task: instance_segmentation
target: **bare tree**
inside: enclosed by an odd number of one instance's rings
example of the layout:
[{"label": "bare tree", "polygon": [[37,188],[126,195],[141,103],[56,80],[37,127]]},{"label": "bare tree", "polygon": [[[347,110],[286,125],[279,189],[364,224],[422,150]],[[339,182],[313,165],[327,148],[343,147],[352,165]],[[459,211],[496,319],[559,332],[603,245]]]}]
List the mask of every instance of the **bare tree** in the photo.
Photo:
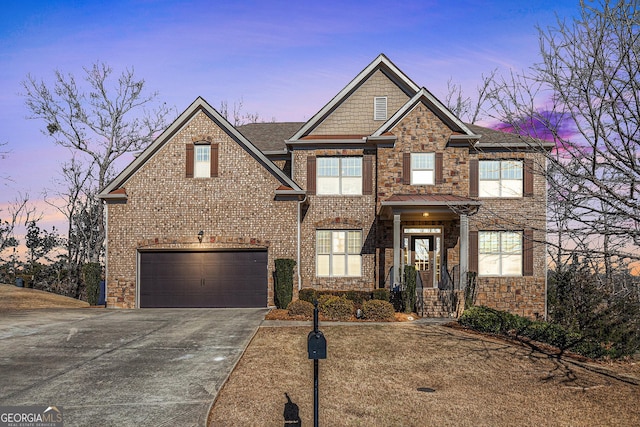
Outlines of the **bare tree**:
[{"label": "bare tree", "polygon": [[[103,189],[114,175],[114,163],[125,154],[138,151],[146,147],[165,126],[171,110],[162,104],[151,110],[146,109],[156,104],[157,93],[147,94],[144,90],[146,81],[135,78],[133,69],[127,69],[112,83],[112,68],[102,63],[97,63],[88,68],[84,68],[87,91],[79,87],[74,76],[56,70],[54,83],[50,86],[30,75],[22,84],[25,91],[26,104],[31,112],[30,118],[44,120],[45,126],[44,133],[54,139],[55,143],[67,148],[93,170],[83,184],[95,189]],[[90,250],[90,261],[98,262],[103,248],[105,229],[102,204],[97,202],[95,211],[97,227],[97,235]],[[92,192],[83,187],[82,192],[87,195]]]},{"label": "bare tree", "polygon": [[559,266],[566,261],[569,253],[575,253],[595,259],[595,266],[610,271],[615,270],[614,264],[640,259],[640,88],[639,68],[640,58],[640,12],[636,10],[637,2],[603,0],[597,3],[581,1],[580,16],[568,22],[558,18],[555,27],[539,28],[541,61],[524,73],[515,73],[494,83],[490,96],[491,107],[497,115],[518,133],[556,141],[557,149],[549,155],[550,208],[554,219],[558,251],[554,259]]},{"label": "bare tree", "polygon": [[476,88],[473,98],[464,94],[461,85],[454,83],[452,79],[447,80],[447,92],[445,96],[445,104],[450,111],[465,122],[473,124],[482,119],[485,112],[485,106],[491,94],[491,90],[499,70],[495,69],[488,75],[481,74],[481,83]]},{"label": "bare tree", "polygon": [[[26,224],[32,221],[37,221],[40,219],[36,214],[36,209],[29,204],[29,195],[25,195],[19,194],[14,201],[10,203],[4,214],[0,209],[0,214],[2,214],[2,218],[0,218],[0,256],[5,249],[18,246],[19,242],[15,235],[15,228],[23,224]],[[1,257],[0,260],[4,261]]]},{"label": "bare tree", "polygon": [[234,126],[239,126],[244,124],[253,123],[263,122],[260,117],[259,113],[246,113],[242,112],[244,103],[243,99],[238,100],[240,101],[235,101],[231,107],[231,111],[230,109],[228,101],[224,100],[220,102],[220,114],[228,120]]}]

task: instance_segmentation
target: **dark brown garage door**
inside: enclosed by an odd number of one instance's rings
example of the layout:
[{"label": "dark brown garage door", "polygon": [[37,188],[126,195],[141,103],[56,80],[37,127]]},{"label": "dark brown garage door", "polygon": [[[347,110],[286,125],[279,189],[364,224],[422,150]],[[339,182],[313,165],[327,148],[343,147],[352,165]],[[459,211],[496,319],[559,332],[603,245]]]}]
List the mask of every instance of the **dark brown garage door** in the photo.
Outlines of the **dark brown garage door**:
[{"label": "dark brown garage door", "polygon": [[227,251],[223,252],[140,252],[140,308],[161,307],[187,307],[191,308],[204,307],[265,307],[267,303],[267,251]]}]

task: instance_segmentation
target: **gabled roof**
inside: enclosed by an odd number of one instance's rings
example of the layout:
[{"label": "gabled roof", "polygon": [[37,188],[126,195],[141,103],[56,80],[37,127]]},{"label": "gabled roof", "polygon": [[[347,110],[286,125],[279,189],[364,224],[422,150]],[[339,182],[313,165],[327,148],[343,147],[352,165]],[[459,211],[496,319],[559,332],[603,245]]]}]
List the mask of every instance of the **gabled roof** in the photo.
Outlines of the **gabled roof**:
[{"label": "gabled roof", "polygon": [[297,140],[306,135],[316,127],[363,83],[372,75],[379,70],[381,71],[391,80],[404,92],[410,97],[414,95],[420,88],[387,58],[384,54],[381,54],[363,70],[346,86],[327,104],[298,130],[290,140]]},{"label": "gabled roof", "polygon": [[423,87],[409,100],[371,136],[378,137],[389,131],[408,114],[420,103],[424,104],[445,123],[453,130],[474,139],[476,135],[442,103],[425,88]]},{"label": "gabled roof", "polygon": [[158,152],[180,129],[199,112],[203,112],[234,140],[244,148],[284,186],[290,188],[289,191],[305,193],[300,187],[270,160],[258,148],[236,129],[219,113],[200,96],[181,114],[176,118],[170,126],[166,129],[132,162],[113,180],[101,191],[98,197],[104,199],[113,198],[113,192],[123,186],[129,178],[135,174],[139,168]]},{"label": "gabled roof", "polygon": [[555,147],[555,142],[543,140],[527,136],[523,136],[518,134],[479,126],[472,124],[466,124],[467,127],[477,134],[482,135],[479,141],[475,146],[476,150],[489,149],[541,149],[550,150]]}]

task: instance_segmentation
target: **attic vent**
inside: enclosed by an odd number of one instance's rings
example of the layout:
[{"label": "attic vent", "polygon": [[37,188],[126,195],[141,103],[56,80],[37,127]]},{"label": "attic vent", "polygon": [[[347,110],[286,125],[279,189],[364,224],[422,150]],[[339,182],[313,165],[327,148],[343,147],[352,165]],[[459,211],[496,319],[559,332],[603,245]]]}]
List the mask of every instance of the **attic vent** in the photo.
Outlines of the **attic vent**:
[{"label": "attic vent", "polygon": [[387,97],[374,97],[374,120],[387,120]]}]

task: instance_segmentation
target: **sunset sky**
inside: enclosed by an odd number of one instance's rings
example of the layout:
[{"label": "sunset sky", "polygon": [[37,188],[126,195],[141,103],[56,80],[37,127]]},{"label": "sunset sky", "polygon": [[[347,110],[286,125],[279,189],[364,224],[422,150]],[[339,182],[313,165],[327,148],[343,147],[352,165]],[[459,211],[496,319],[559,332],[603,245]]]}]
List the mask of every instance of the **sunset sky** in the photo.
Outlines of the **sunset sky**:
[{"label": "sunset sky", "polygon": [[[443,99],[448,80],[452,79],[471,95],[482,76],[497,68],[502,73],[524,69],[538,60],[538,42],[536,25],[546,27],[556,22],[556,14],[568,19],[578,14],[578,0],[546,0],[529,2],[469,0],[465,1],[435,0],[390,2],[377,0],[357,1],[167,1],[163,0],[111,1],[8,0],[0,15],[0,143],[8,143],[0,151],[10,151],[0,163],[0,218],[4,219],[7,205],[20,191],[44,209],[46,205],[39,203],[46,188],[52,189],[61,163],[70,157],[69,152],[41,133],[44,123],[28,119],[20,82],[29,74],[51,82],[55,69],[81,77],[84,68],[100,60],[112,66],[116,75],[131,66],[139,78],[144,78],[148,89],[159,93],[158,99],[181,112],[199,95],[216,108],[225,100],[230,104],[242,100],[244,112],[257,113],[266,121],[306,121],[380,53],[384,53],[415,82]],[[64,224],[49,208],[40,227]]]}]

